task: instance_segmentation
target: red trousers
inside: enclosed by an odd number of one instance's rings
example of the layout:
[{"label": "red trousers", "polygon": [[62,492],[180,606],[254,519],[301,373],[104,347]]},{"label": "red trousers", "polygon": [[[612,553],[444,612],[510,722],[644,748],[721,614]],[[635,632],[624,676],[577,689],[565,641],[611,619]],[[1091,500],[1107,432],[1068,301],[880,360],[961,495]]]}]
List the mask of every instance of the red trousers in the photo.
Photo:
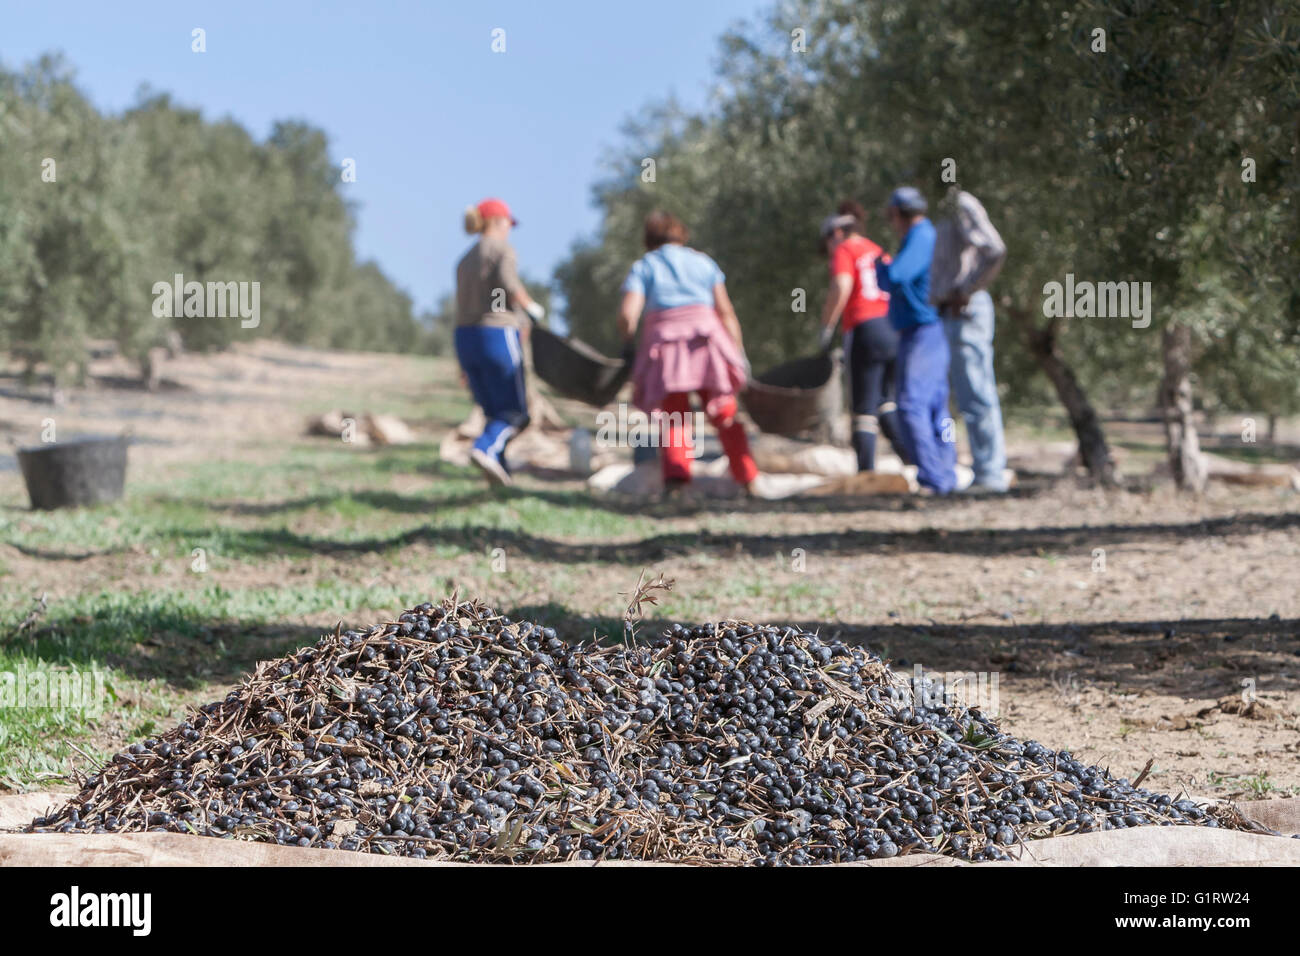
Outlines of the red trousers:
[{"label": "red trousers", "polygon": [[[689,452],[692,447],[690,392],[671,393],[664,398],[661,410],[663,414],[660,421],[660,450],[664,481],[690,481],[691,471]],[[737,404],[734,396],[729,395],[712,398],[708,390],[699,390],[699,394],[705,406],[705,415],[718,432],[720,441],[729,461],[731,475],[738,484],[747,485],[757,477],[758,470],[750,452],[749,445],[743,426],[736,420]]]}]

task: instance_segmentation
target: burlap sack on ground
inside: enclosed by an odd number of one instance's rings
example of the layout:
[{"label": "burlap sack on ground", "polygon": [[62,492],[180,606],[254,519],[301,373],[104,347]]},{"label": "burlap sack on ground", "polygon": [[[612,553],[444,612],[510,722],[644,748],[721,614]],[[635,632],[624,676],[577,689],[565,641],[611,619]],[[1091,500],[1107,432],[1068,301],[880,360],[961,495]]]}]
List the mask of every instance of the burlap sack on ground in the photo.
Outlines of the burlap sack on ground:
[{"label": "burlap sack on ground", "polygon": [[[356,866],[360,867],[481,865],[398,859],[375,854],[301,848],[164,833],[103,835],[33,834],[0,833],[0,866]],[[967,864],[948,857],[931,854],[912,854],[899,858],[851,865],[901,867],[924,866],[1300,866],[1300,839],[1196,827],[1145,827],[1030,841],[1019,851],[1020,859],[1010,863]],[[1284,834],[1300,833],[1300,798],[1242,804],[1242,814]],[[0,828],[20,827],[62,800],[67,794],[45,793],[0,797]],[[600,866],[655,865],[642,863],[605,863]],[[593,865],[587,863],[553,865]]]}]

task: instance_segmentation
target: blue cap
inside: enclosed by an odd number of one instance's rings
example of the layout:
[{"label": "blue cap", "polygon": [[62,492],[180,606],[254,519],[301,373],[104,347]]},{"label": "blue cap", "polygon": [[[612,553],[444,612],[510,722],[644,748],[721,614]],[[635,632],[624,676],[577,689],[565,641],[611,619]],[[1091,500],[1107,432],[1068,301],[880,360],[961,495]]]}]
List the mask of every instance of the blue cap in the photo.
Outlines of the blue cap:
[{"label": "blue cap", "polygon": [[888,206],[908,213],[925,212],[928,207],[926,200],[917,188],[907,186],[896,188],[891,195]]}]

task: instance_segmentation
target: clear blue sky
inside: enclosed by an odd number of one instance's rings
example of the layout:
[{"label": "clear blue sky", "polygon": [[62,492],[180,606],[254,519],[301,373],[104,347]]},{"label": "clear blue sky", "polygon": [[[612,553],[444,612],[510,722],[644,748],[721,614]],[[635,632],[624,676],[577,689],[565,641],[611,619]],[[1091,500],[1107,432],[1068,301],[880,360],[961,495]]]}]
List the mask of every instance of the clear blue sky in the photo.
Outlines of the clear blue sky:
[{"label": "clear blue sky", "polygon": [[[707,107],[721,32],[768,9],[771,0],[544,0],[421,2],[374,0],[224,0],[216,2],[61,0],[55,4],[6,2],[0,24],[0,60],[11,70],[47,52],[62,52],[76,70],[79,85],[102,110],[118,111],[131,105],[143,83],[212,118],[231,115],[261,139],[278,118],[304,119],[329,133],[333,157],[356,159],[358,181],[345,187],[359,204],[357,244],[360,257],[373,259],[424,308],[451,289],[453,264],[468,243],[459,225],[462,207],[492,193],[507,199],[523,224],[514,237],[525,273],[546,278],[574,239],[592,232],[597,223],[589,188],[623,121],[646,103],[673,94],[687,107]],[[207,53],[191,53],[191,29],[206,29]],[[505,29],[506,53],[491,52],[491,31]]]}]

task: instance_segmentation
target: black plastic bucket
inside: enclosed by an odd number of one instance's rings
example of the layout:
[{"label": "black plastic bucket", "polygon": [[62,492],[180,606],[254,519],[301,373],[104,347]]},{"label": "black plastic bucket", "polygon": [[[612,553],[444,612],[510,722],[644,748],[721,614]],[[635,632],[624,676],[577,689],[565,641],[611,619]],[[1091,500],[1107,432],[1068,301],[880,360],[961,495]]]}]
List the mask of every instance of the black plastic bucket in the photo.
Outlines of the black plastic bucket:
[{"label": "black plastic bucket", "polygon": [[830,354],[822,353],[816,355],[792,360],[753,377],[740,395],[744,407],[761,431],[792,437],[812,437],[827,433],[834,419],[842,411],[842,401],[838,359]]},{"label": "black plastic bucket", "polygon": [[129,440],[125,437],[95,436],[18,449],[17,457],[33,508],[43,510],[99,504],[120,499],[123,493]]},{"label": "black plastic bucket", "polygon": [[580,340],[562,337],[535,323],[531,338],[531,346],[534,368],[539,378],[560,394],[601,408],[610,403],[631,374],[631,359],[610,359]]}]

